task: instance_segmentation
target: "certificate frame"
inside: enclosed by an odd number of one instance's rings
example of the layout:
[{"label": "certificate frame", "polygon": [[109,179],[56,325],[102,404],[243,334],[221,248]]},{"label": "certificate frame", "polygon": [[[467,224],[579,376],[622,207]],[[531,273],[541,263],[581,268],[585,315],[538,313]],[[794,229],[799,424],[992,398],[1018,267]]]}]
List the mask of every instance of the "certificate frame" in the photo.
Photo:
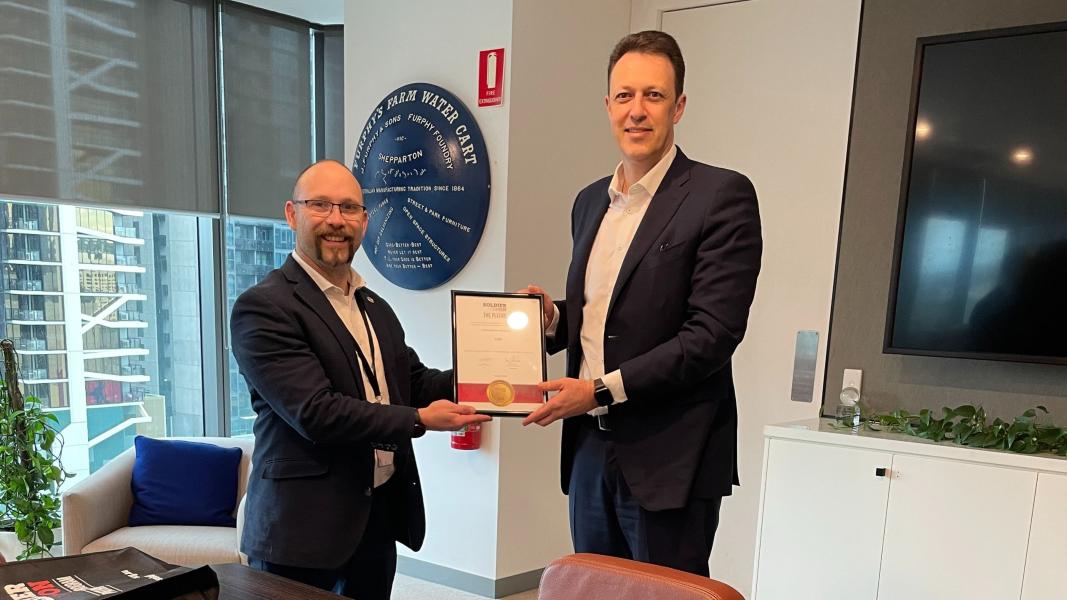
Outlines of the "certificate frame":
[{"label": "certificate frame", "polygon": [[[457,403],[471,405],[478,413],[501,416],[527,416],[546,402],[548,395],[535,387],[547,379],[547,367],[543,296],[536,294],[488,292],[452,290],[453,389]],[[525,326],[515,329],[508,319],[518,312]]]}]

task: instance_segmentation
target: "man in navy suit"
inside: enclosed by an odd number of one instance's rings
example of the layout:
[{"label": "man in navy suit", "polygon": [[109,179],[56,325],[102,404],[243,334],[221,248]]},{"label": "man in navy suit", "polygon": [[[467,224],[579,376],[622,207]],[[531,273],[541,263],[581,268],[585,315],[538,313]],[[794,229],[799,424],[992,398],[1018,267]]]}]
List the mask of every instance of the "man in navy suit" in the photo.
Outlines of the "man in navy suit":
[{"label": "man in navy suit", "polygon": [[[751,182],[740,173],[691,161],[674,144],[674,127],[683,117],[687,97],[683,94],[684,62],[675,39],[662,32],[648,31],[626,36],[616,46],[609,60],[606,109],[622,158],[613,175],[592,183],[578,194],[572,210],[573,253],[566,284],[566,299],[553,304],[546,294],[546,319],[550,351],[568,350],[567,378],[546,382],[542,389],[559,392],[523,421],[544,426],[563,418],[561,484],[569,498],[571,530],[575,550],[623,557],[663,565],[706,576],[721,500],[737,484],[736,453],[737,414],[730,359],[744,334],[761,261],[762,241],[756,194]],[[540,287],[529,286],[529,293],[544,293]]]},{"label": "man in navy suit", "polygon": [[425,533],[425,515],[411,440],[428,430],[453,430],[490,418],[444,399],[453,397],[453,373],[426,368],[406,342],[400,322],[385,300],[365,287],[362,277],[350,266],[368,225],[361,189],[351,172],[337,161],[321,161],[303,171],[285,208],[286,221],[296,233],[296,248],[285,264],[237,298],[231,318],[233,352],[250,390],[256,440],[248,486],[241,548],[251,566],[361,600],[388,600],[395,572],[397,540],[418,551]]}]

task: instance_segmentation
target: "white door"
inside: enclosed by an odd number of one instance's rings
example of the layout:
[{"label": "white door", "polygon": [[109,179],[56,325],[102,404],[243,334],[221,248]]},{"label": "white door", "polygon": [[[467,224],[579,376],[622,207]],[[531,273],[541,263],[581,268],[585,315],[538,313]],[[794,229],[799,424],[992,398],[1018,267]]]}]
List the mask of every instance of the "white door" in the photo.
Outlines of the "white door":
[{"label": "white door", "polygon": [[1067,555],[1067,512],[1063,509],[1067,500],[1067,476],[1045,473],[1038,475],[1037,490],[1027,555],[1022,600],[1046,600],[1067,597],[1067,584],[1064,580],[1064,562]]},{"label": "white door", "polygon": [[1035,472],[897,454],[894,458],[878,596],[879,600],[897,600],[909,598],[926,598],[942,600],[1001,600],[1020,597],[1037,475]]},{"label": "white door", "polygon": [[[741,487],[725,499],[711,562],[711,575],[725,580],[747,594],[752,575],[764,425],[818,416],[820,406],[826,343],[832,294],[861,0],[750,0],[663,13],[662,30],[677,37],[686,61],[687,109],[676,130],[679,147],[692,159],[741,171],[753,181],[759,197],[765,247],[760,278],[745,340],[735,355],[734,370],[740,418],[739,453]],[[799,329],[819,332],[819,346],[812,403],[790,401],[795,340]],[[647,1],[634,3],[676,9],[680,0]],[[634,30],[656,27],[638,18],[633,21]],[[807,518],[827,518],[823,510]]]},{"label": "white door", "polygon": [[799,598],[826,600],[875,600],[877,593],[877,576],[890,480],[878,474],[877,469],[888,469],[893,457],[888,453],[792,441],[773,440],[768,443],[768,451],[756,581],[755,600],[795,600]]}]

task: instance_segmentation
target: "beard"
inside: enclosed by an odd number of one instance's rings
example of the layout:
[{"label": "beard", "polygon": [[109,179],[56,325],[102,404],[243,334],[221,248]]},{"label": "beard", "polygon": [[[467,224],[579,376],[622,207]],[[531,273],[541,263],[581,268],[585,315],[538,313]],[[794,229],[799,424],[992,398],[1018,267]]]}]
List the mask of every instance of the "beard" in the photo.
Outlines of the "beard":
[{"label": "beard", "polygon": [[315,248],[316,258],[323,264],[330,267],[338,267],[348,265],[353,261],[355,253],[358,247],[353,240],[348,240],[344,247],[327,246],[321,238],[317,242]]},{"label": "beard", "polygon": [[[351,232],[339,231],[316,231],[310,254],[324,267],[334,269],[349,266],[352,262],[359,246],[359,238]],[[343,238],[333,242],[325,240],[325,236]]]}]

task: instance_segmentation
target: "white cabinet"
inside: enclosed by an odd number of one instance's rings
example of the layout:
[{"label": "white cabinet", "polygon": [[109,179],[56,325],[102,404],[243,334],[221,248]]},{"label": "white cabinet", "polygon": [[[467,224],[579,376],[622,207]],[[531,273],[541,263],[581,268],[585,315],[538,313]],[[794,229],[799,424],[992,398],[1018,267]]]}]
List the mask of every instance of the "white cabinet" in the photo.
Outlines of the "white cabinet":
[{"label": "white cabinet", "polygon": [[[888,478],[876,476],[876,468],[887,469],[891,462],[892,454],[862,450],[843,452],[831,447],[803,442],[777,440],[767,445],[767,474],[763,505],[757,597],[766,600],[796,600],[798,590],[804,590],[803,597],[827,600],[876,600],[877,581],[868,575],[878,570],[880,546],[889,487]],[[832,571],[823,568],[828,563],[832,564]]]},{"label": "white cabinet", "polygon": [[1028,471],[898,454],[893,460],[891,487],[882,552],[882,559],[878,598],[992,599],[1018,598],[1022,579],[1037,473]]},{"label": "white cabinet", "polygon": [[916,598],[946,600],[1042,600],[1067,597],[1063,574],[1067,542],[1067,460],[1056,457],[1028,456],[939,444],[900,435],[836,430],[823,420],[766,427],[765,460],[753,588],[755,600],[813,599],[824,600],[898,600]]},{"label": "white cabinet", "polygon": [[1064,575],[1067,552],[1067,511],[1064,504],[1067,499],[1067,476],[1058,474],[1042,473],[1038,476],[1037,488],[1023,590],[1022,600],[1043,600],[1067,597],[1067,580]]}]

